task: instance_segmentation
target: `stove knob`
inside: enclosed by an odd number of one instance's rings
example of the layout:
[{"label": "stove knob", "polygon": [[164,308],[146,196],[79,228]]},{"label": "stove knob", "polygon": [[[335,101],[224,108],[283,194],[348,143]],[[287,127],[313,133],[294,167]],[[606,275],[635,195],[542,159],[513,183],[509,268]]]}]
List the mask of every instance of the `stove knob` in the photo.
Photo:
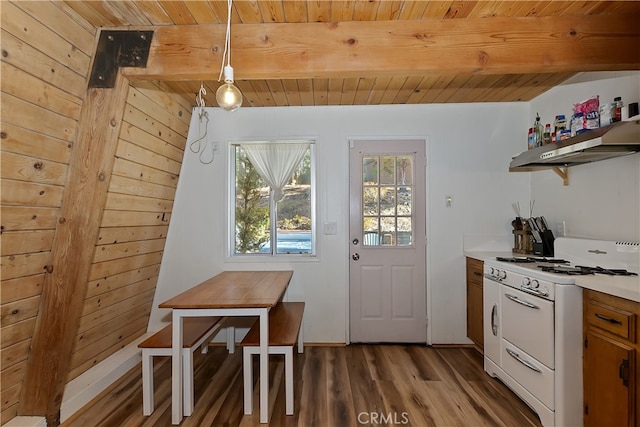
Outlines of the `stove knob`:
[{"label": "stove knob", "polygon": [[506,279],[507,275],[507,272],[504,270],[500,270],[498,275],[500,279]]},{"label": "stove knob", "polygon": [[529,277],[524,277],[523,280],[522,286],[525,288],[530,288],[531,280]]},{"label": "stove knob", "polygon": [[531,288],[534,289],[538,289],[540,285],[538,281],[539,280],[533,279],[531,282]]},{"label": "stove knob", "polygon": [[494,274],[494,269],[495,268],[491,267],[489,269],[489,274],[493,276]]}]

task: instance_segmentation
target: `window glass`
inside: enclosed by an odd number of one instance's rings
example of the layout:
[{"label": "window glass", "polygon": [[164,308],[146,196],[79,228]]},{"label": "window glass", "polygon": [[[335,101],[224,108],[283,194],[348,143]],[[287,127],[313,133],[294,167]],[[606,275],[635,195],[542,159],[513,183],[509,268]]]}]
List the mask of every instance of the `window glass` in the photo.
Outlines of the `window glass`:
[{"label": "window glass", "polygon": [[363,232],[362,241],[364,246],[378,247],[385,246],[410,246],[413,242],[413,202],[412,198],[413,182],[413,158],[409,156],[374,156],[363,158],[362,197],[362,216]]},{"label": "window glass", "polygon": [[238,255],[254,254],[271,255],[314,254],[314,225],[313,200],[314,196],[313,185],[313,144],[309,144],[301,160],[297,163],[282,190],[282,197],[277,200],[271,187],[267,184],[251,161],[242,143],[233,145],[235,191],[233,197],[235,204],[233,225],[234,241],[233,254]]}]

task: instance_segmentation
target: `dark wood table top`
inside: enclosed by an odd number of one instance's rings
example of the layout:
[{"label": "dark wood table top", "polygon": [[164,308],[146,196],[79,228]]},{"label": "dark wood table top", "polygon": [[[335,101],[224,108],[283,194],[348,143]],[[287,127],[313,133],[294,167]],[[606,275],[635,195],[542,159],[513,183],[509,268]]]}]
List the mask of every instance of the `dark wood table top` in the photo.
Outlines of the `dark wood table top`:
[{"label": "dark wood table top", "polygon": [[159,308],[188,309],[273,307],[280,301],[285,292],[293,274],[293,271],[225,271],[160,304]]}]

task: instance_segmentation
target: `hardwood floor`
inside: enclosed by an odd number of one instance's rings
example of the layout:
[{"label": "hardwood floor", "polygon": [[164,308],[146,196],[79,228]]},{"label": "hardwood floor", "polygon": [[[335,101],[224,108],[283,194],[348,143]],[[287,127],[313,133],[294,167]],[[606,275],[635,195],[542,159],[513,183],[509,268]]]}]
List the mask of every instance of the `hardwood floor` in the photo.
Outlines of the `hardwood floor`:
[{"label": "hardwood floor", "polygon": [[[270,426],[332,427],[395,425],[421,426],[541,426],[537,416],[504,385],[483,372],[481,355],[472,348],[436,348],[414,345],[352,345],[344,347],[305,347],[305,354],[294,354],[295,412],[293,416],[285,416],[283,360],[278,356],[270,356],[271,397]],[[195,409],[193,414],[182,421],[181,426],[259,426],[258,393],[257,381],[254,388],[254,414],[243,416],[241,349],[229,355],[223,346],[211,347],[208,355],[197,357],[195,375]],[[136,367],[106,392],[65,423],[62,427],[103,427],[126,426],[163,427],[171,425],[170,391],[170,362],[168,358],[156,358],[155,375],[155,410],[150,417],[142,417],[141,367]],[[254,380],[257,376],[257,358],[254,358]]]}]

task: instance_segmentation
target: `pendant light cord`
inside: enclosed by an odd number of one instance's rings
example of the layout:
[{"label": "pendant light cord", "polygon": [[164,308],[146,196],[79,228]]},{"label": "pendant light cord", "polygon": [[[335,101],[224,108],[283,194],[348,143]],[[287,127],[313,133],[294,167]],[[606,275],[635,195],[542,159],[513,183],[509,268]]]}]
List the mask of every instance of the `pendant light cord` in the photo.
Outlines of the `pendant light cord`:
[{"label": "pendant light cord", "polygon": [[225,44],[221,63],[221,67],[219,76],[218,81],[221,81],[223,74],[225,63],[225,57],[226,59],[226,65],[230,65],[230,36],[231,18],[232,4],[233,0],[227,0],[228,8],[227,22]]},{"label": "pendant light cord", "polygon": [[196,96],[196,104],[195,108],[198,108],[198,125],[197,138],[192,141],[189,145],[191,152],[199,154],[199,161],[204,164],[208,164],[212,163],[215,157],[215,147],[211,145],[211,156],[209,160],[204,157],[208,143],[208,131],[209,117],[208,113],[205,109],[206,106],[204,97],[207,93],[202,81],[200,88]]}]

